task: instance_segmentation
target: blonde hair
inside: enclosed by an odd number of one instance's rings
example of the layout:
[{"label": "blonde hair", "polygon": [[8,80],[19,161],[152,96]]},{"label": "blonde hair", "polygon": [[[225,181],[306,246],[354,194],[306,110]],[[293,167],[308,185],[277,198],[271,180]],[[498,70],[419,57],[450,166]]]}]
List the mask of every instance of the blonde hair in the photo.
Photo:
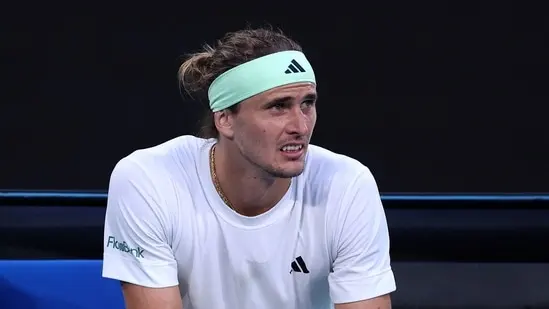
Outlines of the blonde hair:
[{"label": "blonde hair", "polygon": [[189,55],[188,59],[182,63],[178,71],[178,76],[180,89],[193,98],[193,95],[202,91],[207,87],[209,87],[208,82],[210,81],[212,73],[209,69],[212,58],[215,50],[207,44],[203,46],[203,51],[195,53]]},{"label": "blonde hair", "polygon": [[[258,29],[247,29],[228,33],[213,46],[205,44],[200,51],[190,54],[186,60],[182,63],[178,71],[178,76],[181,93],[189,95],[192,99],[207,102],[207,92],[212,82],[220,75],[226,71],[241,64],[266,55],[282,51],[293,50],[302,51],[301,45],[283,34],[280,30],[276,31],[271,28],[260,28]],[[209,108],[209,104],[205,104],[207,109],[199,135],[204,138],[217,138],[219,134],[213,120],[213,114]],[[237,112],[239,104],[232,106],[229,110]]]}]

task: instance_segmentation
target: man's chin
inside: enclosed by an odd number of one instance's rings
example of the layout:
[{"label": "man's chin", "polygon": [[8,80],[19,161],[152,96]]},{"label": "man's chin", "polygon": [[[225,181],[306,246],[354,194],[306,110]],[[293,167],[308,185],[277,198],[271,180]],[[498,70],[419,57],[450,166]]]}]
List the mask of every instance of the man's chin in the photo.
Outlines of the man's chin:
[{"label": "man's chin", "polygon": [[302,170],[298,172],[283,172],[276,175],[274,175],[278,178],[282,178],[287,179],[296,177],[302,174],[303,172],[303,170]]},{"label": "man's chin", "polygon": [[283,167],[270,171],[270,174],[278,178],[291,178],[296,177],[302,174],[304,170],[304,165],[301,161],[300,163],[296,162],[292,162],[292,166]]}]

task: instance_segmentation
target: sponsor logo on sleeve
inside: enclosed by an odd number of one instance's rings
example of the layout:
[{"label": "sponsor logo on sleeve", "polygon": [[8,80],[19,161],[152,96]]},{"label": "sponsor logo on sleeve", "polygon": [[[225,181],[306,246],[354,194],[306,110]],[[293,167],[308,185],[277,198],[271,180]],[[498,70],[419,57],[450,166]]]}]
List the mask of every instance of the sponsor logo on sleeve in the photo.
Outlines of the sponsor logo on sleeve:
[{"label": "sponsor logo on sleeve", "polygon": [[112,248],[119,251],[130,254],[136,257],[137,258],[144,258],[143,254],[144,250],[138,246],[134,248],[130,247],[125,241],[121,241],[117,240],[114,236],[109,236],[108,239],[106,247],[108,248]]}]

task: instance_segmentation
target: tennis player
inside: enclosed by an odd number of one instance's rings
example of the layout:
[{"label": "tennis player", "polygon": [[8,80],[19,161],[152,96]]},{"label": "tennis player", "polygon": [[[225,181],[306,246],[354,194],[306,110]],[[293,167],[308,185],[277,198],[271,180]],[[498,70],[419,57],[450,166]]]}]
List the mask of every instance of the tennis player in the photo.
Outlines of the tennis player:
[{"label": "tennis player", "polygon": [[138,150],[119,161],[111,174],[105,227],[103,276],[121,281],[127,309],[359,309],[387,309],[391,307],[390,295],[396,288],[390,261],[388,228],[377,185],[369,169],[355,159],[309,144],[316,120],[317,86],[313,68],[297,43],[281,33],[268,29],[248,29],[227,34],[213,46],[193,55],[181,65],[179,74],[182,87],[197,99],[205,98],[209,103],[209,117],[201,136],[181,136],[151,148]]}]

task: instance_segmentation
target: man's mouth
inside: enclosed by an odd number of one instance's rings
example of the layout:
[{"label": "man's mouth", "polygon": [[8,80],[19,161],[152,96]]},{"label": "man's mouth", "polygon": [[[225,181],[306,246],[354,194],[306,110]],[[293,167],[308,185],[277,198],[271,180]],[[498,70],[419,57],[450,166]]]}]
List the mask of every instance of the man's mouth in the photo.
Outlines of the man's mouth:
[{"label": "man's mouth", "polygon": [[290,153],[294,152],[298,152],[302,150],[303,148],[303,144],[289,144],[291,145],[286,145],[284,146],[280,149],[281,151]]}]

